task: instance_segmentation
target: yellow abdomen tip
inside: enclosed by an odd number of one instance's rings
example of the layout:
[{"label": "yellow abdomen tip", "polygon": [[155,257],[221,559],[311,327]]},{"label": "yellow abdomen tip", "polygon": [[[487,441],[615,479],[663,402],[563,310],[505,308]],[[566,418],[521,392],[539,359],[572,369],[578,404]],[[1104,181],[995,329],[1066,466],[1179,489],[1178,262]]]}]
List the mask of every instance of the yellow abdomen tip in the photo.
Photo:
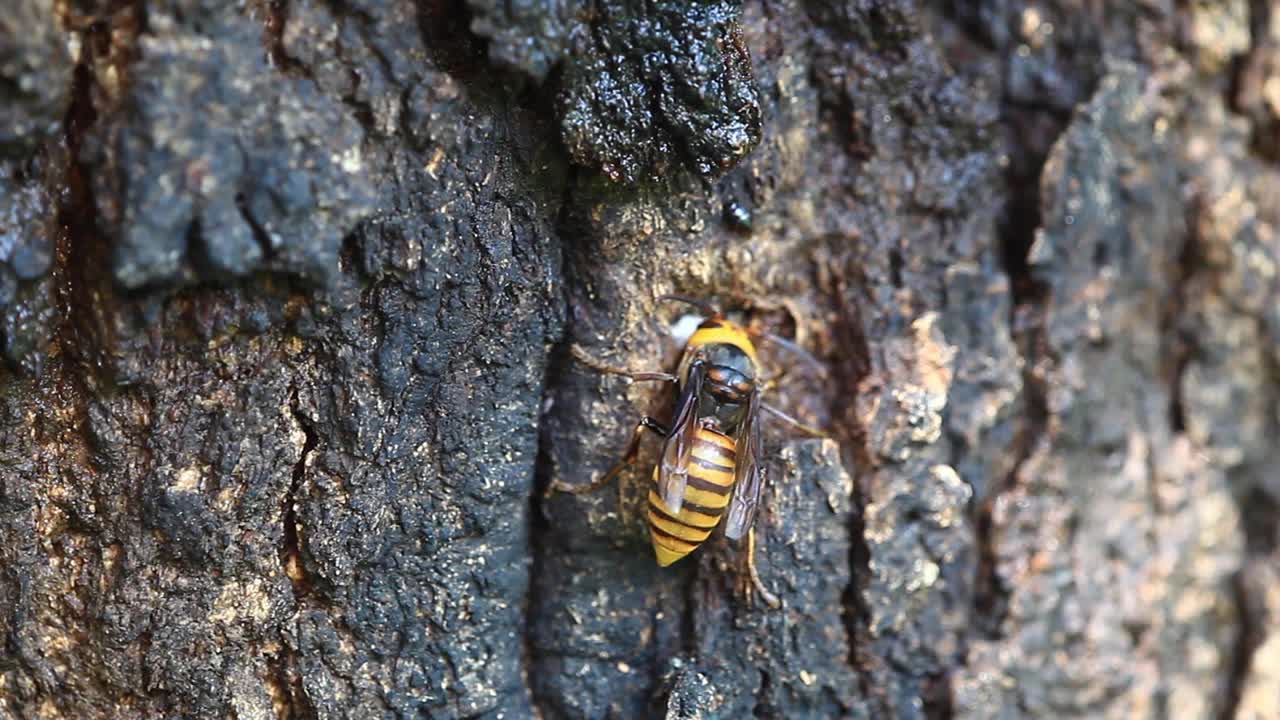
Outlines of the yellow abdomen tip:
[{"label": "yellow abdomen tip", "polygon": [[689,553],[673,551],[655,542],[654,546],[657,562],[661,567],[665,567],[669,566],[678,560],[686,556]]}]

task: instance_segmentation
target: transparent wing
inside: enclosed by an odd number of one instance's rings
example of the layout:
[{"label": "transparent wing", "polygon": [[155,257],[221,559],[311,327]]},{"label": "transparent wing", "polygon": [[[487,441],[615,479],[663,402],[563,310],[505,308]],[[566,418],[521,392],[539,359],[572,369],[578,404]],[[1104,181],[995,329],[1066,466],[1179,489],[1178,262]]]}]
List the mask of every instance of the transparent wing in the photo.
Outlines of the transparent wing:
[{"label": "transparent wing", "polygon": [[675,414],[666,440],[663,445],[657,473],[658,492],[667,511],[673,514],[678,513],[682,506],[688,475],[688,466],[698,426],[696,412],[704,375],[704,365],[700,360],[691,364],[686,382],[677,400]]},{"label": "transparent wing", "polygon": [[757,417],[761,406],[760,393],[758,388],[750,397],[746,414],[735,440],[737,453],[734,490],[729,506],[724,532],[730,540],[740,540],[753,525],[765,477],[764,469],[760,462],[761,446],[759,423]]}]

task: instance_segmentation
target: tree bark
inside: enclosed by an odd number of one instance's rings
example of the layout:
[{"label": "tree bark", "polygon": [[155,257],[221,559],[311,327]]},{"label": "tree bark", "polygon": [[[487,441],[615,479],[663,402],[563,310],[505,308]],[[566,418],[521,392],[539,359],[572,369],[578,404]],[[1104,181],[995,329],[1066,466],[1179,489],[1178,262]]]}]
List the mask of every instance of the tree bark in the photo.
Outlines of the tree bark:
[{"label": "tree bark", "polygon": [[[616,0],[513,3],[439,0],[12,0],[0,30],[0,717],[26,718],[328,718],[1275,717],[1280,715],[1280,564],[1275,533],[1280,487],[1280,16],[1267,1],[1094,3],[1087,0]],[[704,299],[811,350],[824,370],[762,346],[766,372],[785,371],[769,400],[832,436],[812,440],[765,419],[767,485],[756,525],[760,578],[783,602],[770,610],[745,588],[745,547],[718,537],[670,569],[654,564],[642,511],[656,446],[613,486],[588,495],[543,495],[550,482],[587,483],[616,462],[640,413],[665,419],[671,398],[575,360],[572,345],[616,367],[669,371],[680,348],[672,330],[689,308],[659,300],[667,292]]]}]

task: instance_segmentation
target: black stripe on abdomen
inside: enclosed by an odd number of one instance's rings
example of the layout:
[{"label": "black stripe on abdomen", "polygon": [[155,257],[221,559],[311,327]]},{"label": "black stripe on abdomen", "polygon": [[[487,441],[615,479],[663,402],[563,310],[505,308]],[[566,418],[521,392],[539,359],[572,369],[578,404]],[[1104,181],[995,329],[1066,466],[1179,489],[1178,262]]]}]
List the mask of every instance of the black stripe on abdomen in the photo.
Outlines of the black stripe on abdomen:
[{"label": "black stripe on abdomen", "polygon": [[691,463],[698,466],[709,470],[732,474],[735,471],[733,465],[724,465],[716,463],[714,460],[707,459],[695,455],[691,460]]},{"label": "black stripe on abdomen", "polygon": [[693,488],[723,496],[728,495],[732,487],[732,482],[723,485],[703,479],[692,474],[687,477],[687,485]]},{"label": "black stripe on abdomen", "polygon": [[652,533],[665,539],[676,541],[678,543],[695,547],[701,543],[701,541],[695,541],[674,535],[664,530],[653,523],[649,523],[649,527]]},{"label": "black stripe on abdomen", "polygon": [[[649,497],[649,505],[654,514],[663,519],[699,531],[707,531],[715,527],[719,522],[724,509],[714,509],[702,507],[688,502],[684,502],[680,512],[673,515],[659,502],[653,497]],[[705,518],[706,524],[699,524],[694,521],[693,514],[699,515],[699,521]]]}]

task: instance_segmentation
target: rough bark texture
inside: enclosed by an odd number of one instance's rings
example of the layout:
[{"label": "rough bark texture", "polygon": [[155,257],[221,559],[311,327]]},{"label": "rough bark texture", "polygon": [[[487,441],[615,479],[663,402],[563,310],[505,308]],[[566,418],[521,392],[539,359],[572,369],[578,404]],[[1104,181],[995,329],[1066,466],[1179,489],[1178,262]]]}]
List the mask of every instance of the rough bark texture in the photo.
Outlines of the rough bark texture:
[{"label": "rough bark texture", "polygon": [[[0,28],[0,717],[26,718],[327,718],[1276,717],[1280,712],[1280,471],[1280,14],[1265,0],[730,0],[497,2],[493,0],[9,0]],[[570,343],[616,366],[667,369],[678,350],[670,330],[688,309],[657,301],[669,291],[709,299],[814,351],[829,375],[766,351],[769,370],[788,367],[771,400],[833,436],[813,441],[767,423],[768,486],[758,523],[760,575],[783,603],[770,611],[744,591],[743,548],[718,538],[669,570],[655,567],[640,511],[655,447],[616,486],[593,495],[541,495],[550,480],[584,484],[614,463],[639,413],[664,414],[664,395],[575,362]]]}]

